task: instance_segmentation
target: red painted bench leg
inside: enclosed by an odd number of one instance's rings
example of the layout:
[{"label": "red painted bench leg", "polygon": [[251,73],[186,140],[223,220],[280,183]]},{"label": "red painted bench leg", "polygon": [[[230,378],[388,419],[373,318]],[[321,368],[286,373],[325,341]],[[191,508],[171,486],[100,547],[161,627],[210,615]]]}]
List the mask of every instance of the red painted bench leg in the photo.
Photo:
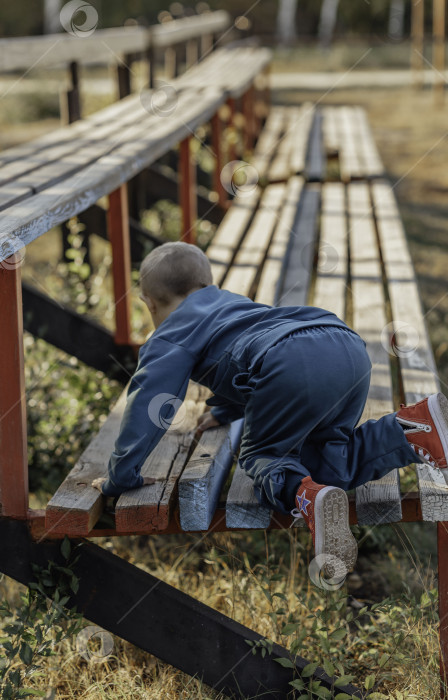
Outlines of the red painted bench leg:
[{"label": "red painted bench leg", "polygon": [[221,118],[218,111],[212,118],[211,122],[212,128],[212,147],[216,157],[214,175],[214,189],[218,195],[218,202],[221,208],[226,208],[228,203],[228,195],[221,181],[221,174],[223,166],[222,149],[222,145],[223,131]]},{"label": "red painted bench leg", "polygon": [[130,301],[131,279],[131,266],[127,185],[125,183],[109,195],[109,207],[107,217],[107,226],[109,239],[112,247],[112,266],[114,290],[116,327],[115,343],[127,345],[131,343],[131,308]]},{"label": "red painted bench leg", "polygon": [[448,656],[448,522],[437,522],[437,529],[438,565],[438,590],[439,612],[440,658],[441,696],[444,700],[447,696]]},{"label": "red painted bench leg", "polygon": [[190,143],[191,137],[189,136],[180,143],[179,161],[180,181],[179,199],[182,212],[182,223],[181,240],[188,243],[195,244],[195,225],[197,217],[196,180],[195,166],[192,159],[190,149]]},{"label": "red painted bench leg", "polygon": [[0,344],[0,496],[2,515],[17,518],[26,518],[28,507],[28,476],[26,402],[24,368],[22,296],[20,270],[21,258],[20,254],[16,253],[0,263],[0,306],[2,310],[2,338]]}]

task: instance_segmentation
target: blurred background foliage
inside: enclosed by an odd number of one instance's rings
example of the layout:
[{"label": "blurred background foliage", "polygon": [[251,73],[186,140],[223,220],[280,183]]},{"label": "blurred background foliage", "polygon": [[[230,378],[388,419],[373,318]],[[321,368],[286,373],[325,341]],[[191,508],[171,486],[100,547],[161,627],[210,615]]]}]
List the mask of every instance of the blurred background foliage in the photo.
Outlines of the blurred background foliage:
[{"label": "blurred background foliage", "polygon": [[[100,28],[124,25],[125,21],[134,20],[141,24],[152,24],[157,23],[160,11],[169,11],[175,16],[194,14],[204,8],[204,3],[175,3],[161,0],[89,0],[98,12]],[[390,0],[372,0],[366,1],[340,0],[335,34],[363,34],[372,38],[386,36],[390,11]],[[18,0],[13,3],[3,3],[0,12],[0,36],[17,36],[43,34],[44,0],[38,0],[31,3],[27,0]],[[250,32],[262,36],[264,40],[274,37],[279,4],[279,0],[263,0],[257,8],[251,0],[208,0],[209,9],[225,9],[234,17],[247,14],[250,18]],[[323,0],[300,0],[297,7],[296,22],[297,34],[302,37],[316,34]],[[410,20],[410,3],[406,3],[404,21],[405,33],[409,34]],[[427,28],[431,29],[432,17],[431,3],[427,4],[425,21]]]}]

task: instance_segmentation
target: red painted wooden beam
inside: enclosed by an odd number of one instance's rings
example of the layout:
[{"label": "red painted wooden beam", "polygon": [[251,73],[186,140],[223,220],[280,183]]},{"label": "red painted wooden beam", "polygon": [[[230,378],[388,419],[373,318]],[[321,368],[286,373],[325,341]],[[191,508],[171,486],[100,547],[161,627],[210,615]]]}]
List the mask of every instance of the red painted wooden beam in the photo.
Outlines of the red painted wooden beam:
[{"label": "red painted wooden beam", "polygon": [[195,234],[195,227],[197,216],[196,183],[196,169],[192,157],[190,147],[191,135],[182,141],[179,146],[179,168],[180,172],[179,195],[179,199],[182,212],[182,223],[181,240],[188,243],[194,244],[196,239]]},{"label": "red painted wooden beam", "polygon": [[2,316],[2,337],[0,345],[0,498],[2,515],[17,518],[26,518],[28,506],[28,475],[26,407],[23,346],[23,317],[20,267],[23,258],[18,252],[0,263],[0,305]]},{"label": "red painted wooden beam", "polygon": [[[167,528],[163,530],[155,530],[143,529],[130,532],[121,532],[113,528],[104,529],[96,528],[81,535],[87,537],[107,537],[133,534],[137,535],[166,534],[176,534],[184,533],[180,525],[179,511],[175,509]],[[28,518],[31,532],[34,539],[60,539],[66,534],[73,537],[80,537],[80,532],[72,533],[55,533],[45,529],[45,510],[30,510]],[[422,520],[422,515],[418,492],[407,492],[402,499],[402,522],[413,522]],[[221,507],[216,510],[208,531],[213,532],[233,531],[240,532],[247,531],[244,529],[239,530],[232,528],[227,528],[225,518],[225,509]],[[294,519],[290,516],[275,513],[268,529],[288,529]],[[356,509],[354,496],[349,495],[350,515],[350,524],[357,524]]]},{"label": "red painted wooden beam", "polygon": [[114,290],[116,327],[115,342],[121,345],[131,345],[131,307],[130,302],[131,280],[131,265],[127,185],[125,183],[109,195],[109,206],[107,214],[107,229],[112,248],[112,266]]}]

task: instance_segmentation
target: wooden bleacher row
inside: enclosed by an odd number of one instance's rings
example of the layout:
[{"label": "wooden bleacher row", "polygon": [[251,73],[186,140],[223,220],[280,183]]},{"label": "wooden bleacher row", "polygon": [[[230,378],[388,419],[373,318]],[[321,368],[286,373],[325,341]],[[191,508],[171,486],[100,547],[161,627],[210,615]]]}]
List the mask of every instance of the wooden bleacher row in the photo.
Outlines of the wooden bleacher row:
[{"label": "wooden bleacher row", "polygon": [[91,33],[84,32],[73,27],[73,34],[64,33],[26,37],[0,38],[0,72],[4,73],[35,68],[48,68],[72,63],[93,64],[117,63],[117,59],[122,61],[127,57],[146,54],[150,49],[161,49],[205,37],[211,37],[227,30],[231,23],[230,15],[225,10],[220,10],[171,21],[149,27],[132,26],[103,29],[96,29]]},{"label": "wooden bleacher row", "polygon": [[[303,176],[294,175],[283,181],[256,188],[236,197],[207,251],[217,285],[274,306],[310,304],[333,310],[365,338],[373,366],[371,388],[363,419],[377,418],[398,408],[392,389],[392,364],[397,363],[406,402],[410,404],[439,389],[435,366],[423,318],[415,276],[392,187],[383,179],[360,182],[307,182]],[[206,530],[210,524],[237,452],[244,420],[204,432],[196,446],[193,440],[198,417],[206,408],[204,402],[210,391],[190,381],[181,424],[174,422],[145,464],[141,474],[157,478],[155,485],[122,494],[115,505],[115,532],[162,531],[168,528],[173,517],[178,517],[184,530]],[[93,477],[104,476],[125,403],[125,392],[106,423],[47,506],[45,527],[55,533],[87,534],[99,519],[105,500],[88,485]],[[290,139],[285,125],[301,114],[286,108],[273,109],[260,138],[252,161],[259,168],[260,181],[269,179],[270,167],[282,155],[282,168],[303,156],[302,171],[306,175],[311,149],[303,147],[304,138],[290,141],[291,148],[297,146],[297,154],[281,146],[281,138]],[[356,488],[356,513],[360,525],[400,521],[402,516],[399,474],[397,469],[381,479]],[[266,528],[277,516],[257,503],[250,478],[237,466],[225,501],[226,525],[230,528]],[[442,472],[423,465],[416,465],[423,519],[446,520],[448,516],[448,487]],[[403,323],[415,330],[415,345],[391,361],[388,327],[393,322],[398,330]],[[316,114],[306,122],[308,139],[312,140]]]},{"label": "wooden bleacher row", "polygon": [[[209,120],[229,97],[239,96],[251,86],[256,76],[269,63],[270,53],[267,49],[245,46],[220,49],[198,66],[197,73],[205,77],[194,86],[175,78],[170,84],[174,89],[173,103],[164,111],[156,101],[161,95],[155,91],[146,90],[139,95],[131,95],[85,119],[28,143],[6,150],[0,154],[0,209],[1,215],[0,252],[14,252],[55,226],[82,211],[144,169],[185,138],[189,138],[196,128]],[[245,62],[246,70],[234,73],[242,58]],[[213,76],[208,74],[208,60],[213,60],[214,70]]]}]

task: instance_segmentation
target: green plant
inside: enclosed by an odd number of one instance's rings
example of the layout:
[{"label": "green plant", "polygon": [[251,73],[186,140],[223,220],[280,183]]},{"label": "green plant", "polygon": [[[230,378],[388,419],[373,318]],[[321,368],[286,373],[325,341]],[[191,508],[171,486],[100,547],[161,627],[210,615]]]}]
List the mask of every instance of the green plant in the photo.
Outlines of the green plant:
[{"label": "green plant", "polygon": [[47,692],[29,686],[30,679],[43,675],[42,666],[44,659],[55,654],[55,648],[61,642],[79,631],[82,626],[82,617],[75,609],[67,610],[64,606],[68,603],[71,593],[78,591],[78,580],[72,568],[79,556],[73,557],[70,541],[66,537],[61,544],[61,552],[66,564],[62,566],[50,560],[46,568],[32,564],[35,579],[21,595],[21,607],[14,612],[7,600],[0,603],[0,617],[7,623],[2,627],[7,636],[0,638],[0,690],[2,700],[12,700],[36,696],[45,696]]}]

